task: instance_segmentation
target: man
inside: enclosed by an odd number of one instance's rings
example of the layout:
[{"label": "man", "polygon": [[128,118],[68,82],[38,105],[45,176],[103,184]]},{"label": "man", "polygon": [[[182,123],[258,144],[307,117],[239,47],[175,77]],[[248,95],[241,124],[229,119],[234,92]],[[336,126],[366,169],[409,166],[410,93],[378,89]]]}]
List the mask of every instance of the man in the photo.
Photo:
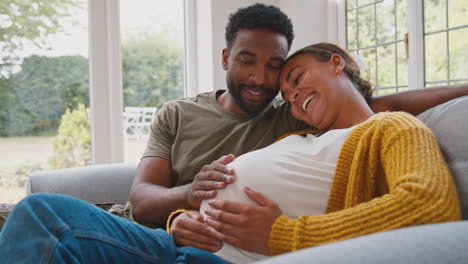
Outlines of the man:
[{"label": "man", "polygon": [[[289,114],[289,107],[283,103],[276,104],[271,102],[278,92],[277,80],[282,64],[286,58],[294,37],[291,20],[276,7],[256,4],[239,10],[235,14],[231,15],[226,30],[226,47],[222,54],[222,64],[226,73],[227,91],[220,90],[190,98],[167,103],[158,113],[152,125],[152,131],[148,146],[140,163],[131,189],[130,198],[133,208],[133,216],[139,222],[149,224],[164,224],[170,213],[178,209],[198,209],[202,200],[214,197],[217,189],[221,189],[233,181],[232,172],[224,165],[232,161],[235,156],[267,146],[284,134],[307,127]],[[394,111],[406,111],[416,115],[435,105],[468,92],[465,86],[448,90],[442,88],[396,94],[374,99],[370,105],[375,112],[387,110]],[[172,223],[171,234],[180,245],[192,246],[216,252],[222,245],[196,210],[178,215]],[[236,245],[242,247],[248,239],[252,240],[252,236],[240,238]],[[252,208],[235,204],[237,208]]]}]

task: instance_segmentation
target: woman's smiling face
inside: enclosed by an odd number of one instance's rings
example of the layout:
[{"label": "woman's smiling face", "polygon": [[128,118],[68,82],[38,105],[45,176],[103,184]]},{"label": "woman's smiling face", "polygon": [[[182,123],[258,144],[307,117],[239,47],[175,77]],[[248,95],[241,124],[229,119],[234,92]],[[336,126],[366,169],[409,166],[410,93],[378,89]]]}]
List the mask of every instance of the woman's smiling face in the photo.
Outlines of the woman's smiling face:
[{"label": "woman's smiling face", "polygon": [[327,130],[334,123],[338,116],[340,105],[346,94],[338,83],[340,80],[339,76],[343,69],[344,62],[340,56],[334,55],[326,62],[322,62],[318,60],[313,56],[308,54],[302,54],[289,60],[282,70],[280,77],[280,86],[281,92],[285,101],[291,104],[291,111],[294,117],[320,129]]}]

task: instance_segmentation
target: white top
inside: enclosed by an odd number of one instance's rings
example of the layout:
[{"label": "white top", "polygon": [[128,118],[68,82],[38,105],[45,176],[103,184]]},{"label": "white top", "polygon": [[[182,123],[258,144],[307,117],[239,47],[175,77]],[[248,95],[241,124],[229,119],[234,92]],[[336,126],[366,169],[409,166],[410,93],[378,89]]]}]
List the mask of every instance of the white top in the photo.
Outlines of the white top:
[{"label": "white top", "polygon": [[[283,214],[291,218],[296,218],[303,214],[312,215],[324,214],[326,208],[330,189],[339,152],[346,138],[353,128],[330,130],[319,137],[309,134],[305,136],[299,135],[293,135],[262,149],[251,152],[238,157],[228,165],[235,170],[235,182],[224,189],[219,191],[215,199],[237,201],[251,204],[255,204],[246,195],[242,189],[246,186],[261,193],[278,204]],[[230,262],[237,263],[247,263],[263,259],[269,256],[254,253],[237,248],[225,243],[221,250],[215,254]],[[208,201],[202,201],[200,211],[205,218],[204,210],[208,205]]]}]

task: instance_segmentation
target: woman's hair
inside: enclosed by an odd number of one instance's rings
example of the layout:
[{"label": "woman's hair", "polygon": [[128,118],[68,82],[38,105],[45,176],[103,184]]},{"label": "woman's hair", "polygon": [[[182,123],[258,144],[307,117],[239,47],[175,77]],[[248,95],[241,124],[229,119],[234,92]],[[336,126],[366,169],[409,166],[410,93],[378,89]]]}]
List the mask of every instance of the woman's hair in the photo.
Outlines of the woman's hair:
[{"label": "woman's hair", "polygon": [[328,43],[317,43],[303,48],[297,51],[290,56],[287,60],[288,61],[295,57],[300,56],[298,55],[308,54],[313,56],[320,61],[323,62],[329,61],[333,54],[337,54],[341,56],[345,62],[344,71],[355,87],[362,95],[368,104],[371,102],[372,96],[372,86],[370,82],[360,77],[360,67],[349,53],[345,50],[338,46],[334,44]]}]

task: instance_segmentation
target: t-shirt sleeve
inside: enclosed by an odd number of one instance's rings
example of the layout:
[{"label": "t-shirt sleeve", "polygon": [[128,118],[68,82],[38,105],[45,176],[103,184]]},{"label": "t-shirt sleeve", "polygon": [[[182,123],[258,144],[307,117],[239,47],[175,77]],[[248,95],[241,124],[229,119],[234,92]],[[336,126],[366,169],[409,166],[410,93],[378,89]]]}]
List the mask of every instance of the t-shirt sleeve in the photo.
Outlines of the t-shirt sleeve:
[{"label": "t-shirt sleeve", "polygon": [[175,129],[174,123],[176,119],[174,115],[176,114],[167,103],[157,112],[154,118],[151,125],[150,129],[150,133],[146,149],[142,157],[158,157],[166,159],[171,161],[171,151],[175,136]]}]

